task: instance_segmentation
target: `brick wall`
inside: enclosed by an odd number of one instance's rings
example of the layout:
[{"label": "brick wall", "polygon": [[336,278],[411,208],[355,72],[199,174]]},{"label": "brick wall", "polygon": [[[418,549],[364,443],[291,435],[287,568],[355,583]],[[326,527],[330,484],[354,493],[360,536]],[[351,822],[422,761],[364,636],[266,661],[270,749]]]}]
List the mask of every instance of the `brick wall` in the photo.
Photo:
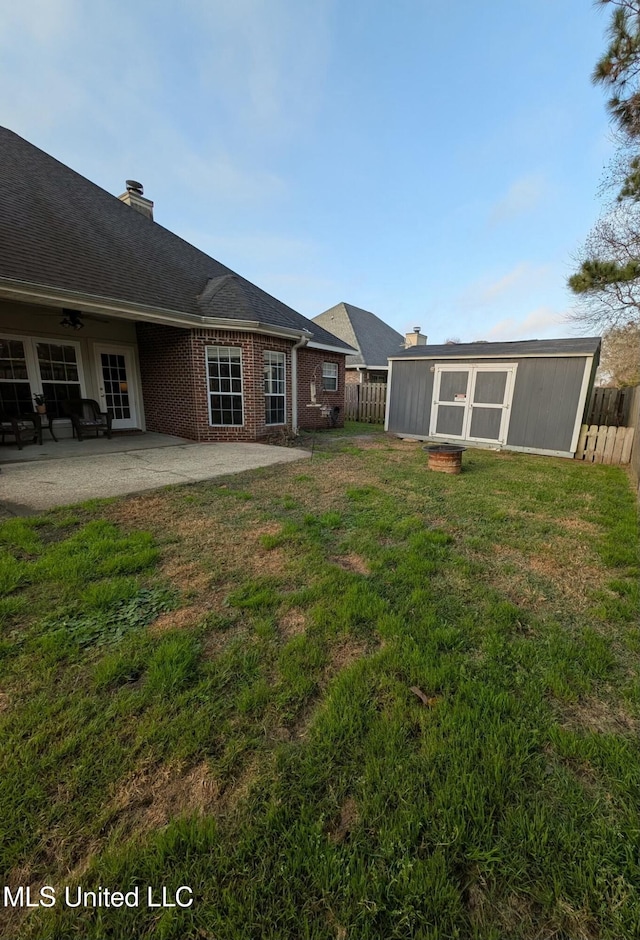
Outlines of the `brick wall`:
[{"label": "brick wall", "polygon": [[146,427],[150,431],[177,435],[198,441],[195,392],[193,381],[191,337],[191,330],[137,322],[136,327],[146,423]]},{"label": "brick wall", "polygon": [[[345,356],[304,347],[297,352],[298,362],[298,424],[301,429],[327,428],[330,422],[319,407],[308,407],[311,403],[311,382],[315,380],[316,390],[316,402],[321,405],[336,406],[340,409],[336,426],[342,427],[344,423],[345,401]],[[324,391],[322,385],[322,362],[333,362],[338,364],[338,389],[334,392]]]},{"label": "brick wall", "polygon": [[[165,326],[137,323],[142,386],[148,430],[178,435],[197,441],[247,441],[258,440],[278,430],[283,425],[265,425],[264,350],[271,350],[285,353],[286,387],[285,403],[286,424],[290,429],[292,420],[291,393],[291,353],[292,341],[239,331],[198,329],[186,330]],[[215,427],[210,426],[206,356],[206,347],[214,345],[242,348],[244,425]]]},{"label": "brick wall", "polygon": [[347,385],[356,384],[360,384],[362,374],[359,370],[355,369],[345,369],[345,381]]}]

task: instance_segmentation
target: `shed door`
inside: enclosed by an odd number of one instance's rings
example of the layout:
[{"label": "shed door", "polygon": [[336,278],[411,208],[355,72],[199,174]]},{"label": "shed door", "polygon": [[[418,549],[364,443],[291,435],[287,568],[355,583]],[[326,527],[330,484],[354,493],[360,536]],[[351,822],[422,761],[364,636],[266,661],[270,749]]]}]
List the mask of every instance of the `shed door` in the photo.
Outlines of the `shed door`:
[{"label": "shed door", "polygon": [[516,364],[509,364],[504,366],[488,365],[463,366],[457,365],[436,365],[434,379],[434,398],[431,415],[430,436],[491,443],[506,443],[508,431],[510,410],[515,380]]}]

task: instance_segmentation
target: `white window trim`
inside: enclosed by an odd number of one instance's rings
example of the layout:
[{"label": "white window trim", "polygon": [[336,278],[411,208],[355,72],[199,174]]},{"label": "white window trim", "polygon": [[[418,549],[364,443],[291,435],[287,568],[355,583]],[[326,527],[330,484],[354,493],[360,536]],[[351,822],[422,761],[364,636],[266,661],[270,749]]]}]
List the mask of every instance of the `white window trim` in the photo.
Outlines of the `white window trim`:
[{"label": "white window trim", "polygon": [[[339,387],[339,365],[337,362],[329,361],[323,361],[322,366],[322,389],[326,392],[337,392]],[[325,376],[325,366],[330,366],[335,368],[335,376],[331,376],[331,378],[335,378],[335,388],[327,388],[325,384],[325,379],[329,376]]]},{"label": "white window trim", "polygon": [[76,351],[76,362],[78,370],[78,379],[82,398],[87,398],[82,356],[82,347],[79,341],[57,336],[53,337],[6,333],[0,333],[0,339],[18,341],[24,344],[28,381],[31,388],[32,396],[43,393],[43,384],[40,373],[36,347],[38,343],[44,343],[56,345],[73,346]]},{"label": "white window trim", "polygon": [[[283,351],[273,350],[263,350],[263,367],[266,362],[266,356],[274,355],[282,358],[282,362],[284,373],[284,390],[282,394],[269,392],[264,391],[265,403],[265,427],[271,427],[286,426],[287,422],[287,408],[286,387],[287,383],[286,378],[286,355]],[[268,397],[282,397],[284,409],[284,420],[281,422],[267,422],[266,417],[266,401]]]},{"label": "white window trim", "polygon": [[[237,428],[244,427],[245,423],[244,379],[243,358],[243,347],[214,344],[205,346],[206,386],[208,408],[209,426],[213,427],[232,428]],[[209,349],[236,349],[240,351],[240,368],[242,411],[242,424],[214,424],[212,418],[211,398],[213,393],[210,390],[209,384],[210,380],[209,369],[209,358],[208,353]],[[229,392],[231,393],[219,393],[222,395],[234,395],[238,393]]]}]

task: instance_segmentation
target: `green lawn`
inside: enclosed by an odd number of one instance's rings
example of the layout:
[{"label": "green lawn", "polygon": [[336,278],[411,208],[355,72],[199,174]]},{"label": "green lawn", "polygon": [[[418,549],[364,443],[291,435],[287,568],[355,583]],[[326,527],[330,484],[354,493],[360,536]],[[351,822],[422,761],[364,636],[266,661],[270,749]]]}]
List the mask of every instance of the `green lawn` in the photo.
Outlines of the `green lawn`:
[{"label": "green lawn", "polygon": [[[0,527],[0,864],[7,885],[55,886],[57,906],[29,912],[0,907],[1,939],[315,940],[625,938],[640,936],[640,713],[637,516],[631,488],[623,470],[556,459],[468,450],[460,477],[429,473],[421,445],[328,432],[318,435],[313,460],[260,470],[227,479],[9,521]],[[195,901],[189,909],[66,909],[64,887],[117,890],[191,886]]]}]

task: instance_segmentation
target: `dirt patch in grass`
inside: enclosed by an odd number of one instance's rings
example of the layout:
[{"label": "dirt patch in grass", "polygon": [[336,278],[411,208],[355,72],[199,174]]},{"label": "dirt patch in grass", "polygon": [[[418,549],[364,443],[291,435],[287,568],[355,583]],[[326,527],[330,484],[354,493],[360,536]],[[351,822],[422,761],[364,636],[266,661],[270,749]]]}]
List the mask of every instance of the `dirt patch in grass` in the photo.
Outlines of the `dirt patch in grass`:
[{"label": "dirt patch in grass", "polygon": [[183,516],[183,507],[177,506],[167,494],[158,493],[136,496],[105,508],[104,514],[109,520],[127,527],[142,528],[148,528],[156,531],[173,530],[177,521]]},{"label": "dirt patch in grass", "polygon": [[574,518],[561,518],[553,520],[555,523],[570,531],[574,531],[591,535],[598,535],[600,532],[600,528],[595,524],[582,519]]},{"label": "dirt patch in grass", "polygon": [[566,726],[574,729],[578,728],[594,732],[608,734],[632,734],[637,735],[640,731],[640,721],[626,711],[620,703],[610,703],[596,697],[587,697],[576,703],[562,705],[562,723]]},{"label": "dirt patch in grass", "polygon": [[214,810],[220,797],[219,785],[206,763],[203,762],[187,770],[179,767],[163,765],[146,766],[136,771],[123,782],[114,797],[112,805],[118,823],[126,820],[128,831],[145,832],[167,825],[174,817],[193,814],[204,815]]},{"label": "dirt patch in grass", "polygon": [[176,587],[182,591],[191,591],[199,593],[205,590],[211,582],[212,575],[202,569],[198,563],[193,561],[186,561],[178,556],[172,555],[164,560],[161,565],[161,573],[174,583]]},{"label": "dirt patch in grass", "polygon": [[359,817],[356,801],[352,796],[346,798],[341,808],[339,818],[335,820],[328,828],[328,836],[330,840],[336,844],[340,844],[346,841],[357,824]]},{"label": "dirt patch in grass", "polygon": [[251,635],[249,629],[245,623],[242,621],[224,630],[219,630],[211,631],[206,637],[203,644],[202,655],[203,659],[212,659],[220,655],[230,643],[244,637],[248,642]]},{"label": "dirt patch in grass", "polygon": [[337,672],[347,668],[369,652],[369,645],[363,641],[349,637],[343,639],[330,650],[329,661],[325,669],[325,679],[329,679]]},{"label": "dirt patch in grass", "polygon": [[288,639],[304,632],[306,627],[306,618],[304,612],[299,608],[292,608],[279,618],[279,629],[284,638]]},{"label": "dirt patch in grass", "polygon": [[163,614],[150,624],[148,628],[152,634],[160,634],[175,629],[187,629],[193,627],[206,612],[206,609],[199,606],[192,605],[172,611]]},{"label": "dirt patch in grass", "polygon": [[486,554],[475,556],[491,567],[493,585],[515,604],[528,606],[549,600],[549,591],[545,590],[544,581],[548,583],[554,594],[570,602],[574,610],[587,610],[592,604],[592,591],[605,589],[609,574],[589,562],[590,558],[586,552],[569,539],[567,544],[558,540],[553,543],[544,546],[544,550],[535,554],[526,554],[519,550],[496,543],[491,546],[491,561]]},{"label": "dirt patch in grass", "polygon": [[339,556],[332,558],[332,562],[336,564],[345,570],[359,574],[366,575],[370,574],[370,569],[368,563],[360,556],[356,554],[350,554],[343,556]]}]

